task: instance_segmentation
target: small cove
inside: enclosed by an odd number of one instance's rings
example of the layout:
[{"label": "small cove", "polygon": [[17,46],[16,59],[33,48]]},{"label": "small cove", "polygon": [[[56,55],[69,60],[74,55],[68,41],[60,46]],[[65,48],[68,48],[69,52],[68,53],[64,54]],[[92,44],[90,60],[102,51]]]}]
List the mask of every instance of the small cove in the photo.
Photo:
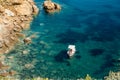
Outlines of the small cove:
[{"label": "small cove", "polygon": [[[62,9],[60,12],[53,14],[46,14],[41,7],[42,5],[42,1],[38,1],[36,0],[36,2],[38,6],[41,10],[39,14],[35,18],[31,24],[31,26],[30,30],[23,32],[28,36],[32,34],[35,34],[36,38],[32,39],[33,42],[29,45],[24,45],[22,42],[16,46],[16,49],[10,52],[7,56],[13,56],[14,58],[10,60],[6,58],[6,63],[8,63],[11,67],[12,65],[12,69],[17,71],[18,75],[15,76],[22,79],[25,78],[32,78],[40,76],[41,77],[46,77],[54,79],[65,79],[63,78],[72,79],[77,79],[83,77],[85,77],[87,73],[88,74],[93,77],[98,78],[102,78],[109,73],[110,70],[117,71],[119,70],[114,66],[114,62],[111,61],[115,59],[119,58],[120,52],[119,50],[120,46],[120,41],[119,43],[120,38],[119,33],[120,29],[119,24],[120,26],[119,20],[120,20],[117,8],[112,7],[110,3],[109,6],[104,6],[108,4],[107,3],[103,1],[104,2],[98,5],[95,3],[100,3],[92,0],[92,4],[90,3],[86,3],[94,6],[92,7],[86,8],[85,4],[84,3],[83,5],[81,0],[80,4],[81,2],[81,7],[79,6],[76,7],[75,4],[79,3],[77,0],[73,1],[73,3],[72,3],[68,1],[55,1],[62,5]],[[68,59],[66,56],[66,51],[69,44],[73,44],[76,45],[77,52],[76,53],[72,59]],[[28,54],[23,54],[23,50],[28,52]],[[30,68],[26,67],[26,64],[30,64]],[[101,4],[105,5],[101,7]],[[113,5],[114,7],[115,3],[114,1],[114,5]]]}]

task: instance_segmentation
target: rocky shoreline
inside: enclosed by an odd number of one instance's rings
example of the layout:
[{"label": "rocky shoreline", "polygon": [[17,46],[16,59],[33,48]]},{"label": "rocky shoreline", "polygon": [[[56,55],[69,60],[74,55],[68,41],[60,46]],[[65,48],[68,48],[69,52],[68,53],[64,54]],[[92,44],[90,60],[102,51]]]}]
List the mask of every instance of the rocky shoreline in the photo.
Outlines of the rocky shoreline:
[{"label": "rocky shoreline", "polygon": [[33,15],[37,14],[39,10],[38,9],[34,2],[31,0],[8,0],[4,1],[4,0],[3,1],[1,0],[0,5],[0,54],[4,53],[8,53],[11,49],[14,44],[18,41],[18,37],[21,36],[23,36],[20,32],[25,29],[29,28],[30,22],[32,21],[33,17]]},{"label": "rocky shoreline", "polygon": [[4,54],[6,54],[7,53],[14,48],[14,45],[19,41],[19,37],[21,37],[25,38],[24,34],[21,33],[21,31],[29,28],[30,24],[30,23],[33,19],[33,16],[37,14],[38,14],[39,10],[35,4],[33,0],[0,0],[0,69],[1,71],[4,70],[2,71],[4,72],[0,72],[0,76],[5,76],[14,74],[16,72],[12,71],[6,72],[5,70],[9,69],[9,66],[5,65],[4,62],[5,56],[1,55]]}]

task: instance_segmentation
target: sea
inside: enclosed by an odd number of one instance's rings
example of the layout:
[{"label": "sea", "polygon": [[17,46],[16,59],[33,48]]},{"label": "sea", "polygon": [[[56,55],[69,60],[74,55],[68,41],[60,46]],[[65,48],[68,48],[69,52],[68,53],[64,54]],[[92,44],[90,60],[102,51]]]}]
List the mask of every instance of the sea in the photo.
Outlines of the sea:
[{"label": "sea", "polygon": [[[32,43],[27,45],[23,43],[23,39],[21,39],[20,43],[17,44],[14,50],[13,50],[8,54],[5,55],[9,58],[6,59],[6,63],[11,66],[11,70],[14,70],[18,73],[14,76],[21,80],[37,78],[38,77],[47,78],[55,80],[76,80],[81,78],[85,78],[87,74],[93,78],[99,79],[100,80],[104,79],[105,76],[108,76],[109,72],[112,71],[116,72],[120,71],[120,17],[120,0],[52,0],[52,1],[61,5],[61,10],[57,12],[49,14],[45,12],[42,5],[43,5],[44,0],[35,0],[35,2],[38,7],[40,11],[39,11],[38,15],[34,16],[34,18],[30,25],[30,29],[26,30],[21,33],[25,33],[26,37],[33,36],[35,36],[32,39]],[[68,46],[70,45],[75,45],[76,51],[75,55],[71,58],[68,58],[67,54]]]}]

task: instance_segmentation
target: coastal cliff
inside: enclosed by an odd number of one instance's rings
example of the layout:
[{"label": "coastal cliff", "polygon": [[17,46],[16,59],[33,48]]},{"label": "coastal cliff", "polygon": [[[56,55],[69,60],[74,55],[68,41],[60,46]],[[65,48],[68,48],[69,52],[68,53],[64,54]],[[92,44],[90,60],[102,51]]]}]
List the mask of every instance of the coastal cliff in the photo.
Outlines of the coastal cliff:
[{"label": "coastal cliff", "polygon": [[34,2],[32,1],[34,0],[0,0],[0,54],[4,53],[8,53],[13,47],[13,45],[20,39],[17,37],[22,36],[24,35],[20,33],[22,30],[29,28],[30,23],[33,18],[33,15],[37,14],[39,10],[38,9]]}]

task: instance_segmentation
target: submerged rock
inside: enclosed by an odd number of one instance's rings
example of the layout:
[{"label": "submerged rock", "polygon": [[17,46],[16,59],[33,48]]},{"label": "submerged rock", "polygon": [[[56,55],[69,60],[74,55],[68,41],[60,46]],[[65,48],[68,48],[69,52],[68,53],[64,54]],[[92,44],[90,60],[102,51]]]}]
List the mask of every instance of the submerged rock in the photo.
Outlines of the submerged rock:
[{"label": "submerged rock", "polygon": [[46,0],[45,2],[44,0],[43,6],[46,12],[49,13],[57,11],[61,9],[61,6],[59,4],[55,3],[50,0]]},{"label": "submerged rock", "polygon": [[26,54],[30,53],[29,52],[29,50],[25,50],[21,53]]},{"label": "submerged rock", "polygon": [[30,44],[32,41],[30,37],[28,37],[23,40],[25,44]]},{"label": "submerged rock", "polygon": [[32,64],[25,64],[25,68],[29,68],[28,69],[34,68],[34,65]]}]

